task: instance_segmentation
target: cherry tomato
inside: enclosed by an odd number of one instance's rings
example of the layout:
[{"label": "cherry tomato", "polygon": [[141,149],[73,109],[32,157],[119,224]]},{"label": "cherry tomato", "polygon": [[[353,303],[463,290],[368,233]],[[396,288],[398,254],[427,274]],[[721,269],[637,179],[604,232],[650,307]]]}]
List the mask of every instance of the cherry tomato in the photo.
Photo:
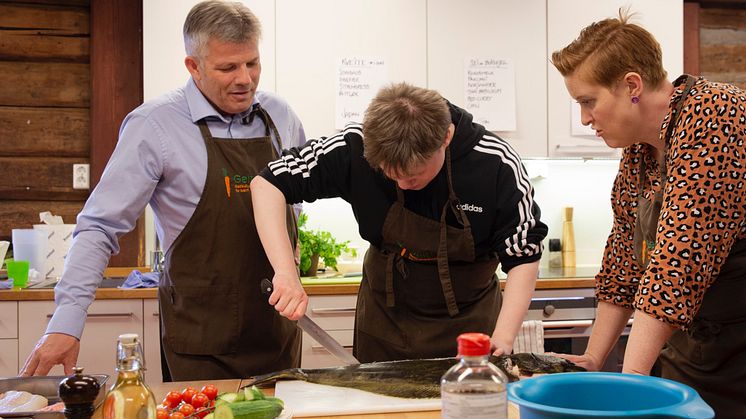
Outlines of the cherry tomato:
[{"label": "cherry tomato", "polygon": [[216,386],[211,384],[207,384],[201,388],[201,393],[205,394],[210,400],[215,400],[217,396],[218,392],[218,390]]},{"label": "cherry tomato", "polygon": [[156,419],[169,419],[169,411],[164,408],[160,407],[156,409]]},{"label": "cherry tomato", "polygon": [[200,418],[203,418],[212,411],[212,409],[202,408],[204,409],[200,409],[195,412],[195,415]]},{"label": "cherry tomato", "polygon": [[196,409],[195,408],[195,407],[190,404],[184,403],[179,407],[178,411],[185,415],[183,416],[188,416],[194,413]]},{"label": "cherry tomato", "polygon": [[182,396],[179,392],[175,391],[171,391],[167,393],[167,394],[162,403],[167,409],[172,409],[179,405],[182,400]]},{"label": "cherry tomato", "polygon": [[181,392],[182,400],[186,403],[192,404],[192,397],[199,392],[194,388],[192,387],[187,387]]},{"label": "cherry tomato", "polygon": [[177,411],[172,413],[171,412],[170,419],[184,419],[186,418],[184,414],[180,412]]},{"label": "cherry tomato", "polygon": [[209,404],[210,400],[205,394],[201,393],[197,393],[192,397],[192,401],[191,403],[194,407],[198,409],[203,407],[207,407]]}]

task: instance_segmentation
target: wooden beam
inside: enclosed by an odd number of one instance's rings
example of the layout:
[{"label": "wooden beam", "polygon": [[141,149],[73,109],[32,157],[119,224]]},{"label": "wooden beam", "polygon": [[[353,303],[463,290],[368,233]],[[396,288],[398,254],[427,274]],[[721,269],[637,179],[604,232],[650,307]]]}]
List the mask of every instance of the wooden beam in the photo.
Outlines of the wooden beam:
[{"label": "wooden beam", "polygon": [[54,35],[71,36],[82,35],[89,36],[89,7],[23,4],[18,1],[10,4],[6,2],[0,3],[0,28],[16,30],[29,30],[44,35]]},{"label": "wooden beam", "polygon": [[83,6],[88,7],[90,2],[89,0],[22,0],[23,3],[32,4],[41,4],[63,6]]},{"label": "wooden beam", "polygon": [[684,3],[684,66],[684,72],[691,75],[700,75],[700,50],[699,3]]},{"label": "wooden beam", "polygon": [[90,154],[89,110],[85,108],[48,108],[14,107],[0,106],[0,156],[37,156],[82,157],[88,159]]},{"label": "wooden beam", "polygon": [[39,34],[35,31],[0,30],[0,60],[7,61],[60,61],[89,63],[89,37],[74,37]]},{"label": "wooden beam", "polygon": [[701,8],[706,8],[729,9],[746,9],[746,0],[697,0],[696,3],[698,3]]},{"label": "wooden beam", "polygon": [[[91,178],[92,188],[96,185],[117,142],[119,128],[124,117],[142,102],[143,96],[142,33],[142,2],[138,0],[97,0],[91,2],[91,74],[92,84],[91,107]],[[143,266],[145,262],[144,239],[144,224],[141,217],[135,230],[120,239],[120,254],[112,259],[110,266]]]},{"label": "wooden beam", "polygon": [[90,93],[89,68],[88,64],[50,62],[41,64],[36,62],[0,62],[0,79],[4,85],[0,92],[0,105],[9,106],[34,106],[89,107]]},{"label": "wooden beam", "polygon": [[88,158],[44,157],[0,157],[0,165],[4,172],[13,175],[0,177],[0,200],[23,200],[32,201],[43,200],[77,201],[84,202],[88,194],[88,190],[77,190],[72,188],[73,178],[73,164],[79,163],[84,164],[88,163]]}]

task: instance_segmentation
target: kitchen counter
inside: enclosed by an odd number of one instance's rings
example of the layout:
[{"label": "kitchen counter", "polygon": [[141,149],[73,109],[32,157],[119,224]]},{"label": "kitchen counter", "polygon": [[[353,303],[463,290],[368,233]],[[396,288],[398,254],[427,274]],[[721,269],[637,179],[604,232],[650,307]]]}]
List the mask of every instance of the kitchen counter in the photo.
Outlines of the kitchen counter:
[{"label": "kitchen counter", "polygon": [[[591,288],[595,286],[594,276],[598,271],[598,267],[578,267],[574,268],[542,268],[539,273],[536,289],[558,289]],[[302,279],[307,295],[353,295],[358,293],[360,277],[347,277],[334,273],[315,277]],[[153,288],[128,289],[110,288],[99,288],[96,293],[96,300],[115,299],[157,299],[157,289]],[[0,290],[0,301],[37,301],[54,300],[54,290],[50,288],[42,289]],[[125,277],[134,269],[147,272],[150,268],[123,268],[106,268],[105,277]],[[504,287],[506,281],[501,281],[501,286]]]}]

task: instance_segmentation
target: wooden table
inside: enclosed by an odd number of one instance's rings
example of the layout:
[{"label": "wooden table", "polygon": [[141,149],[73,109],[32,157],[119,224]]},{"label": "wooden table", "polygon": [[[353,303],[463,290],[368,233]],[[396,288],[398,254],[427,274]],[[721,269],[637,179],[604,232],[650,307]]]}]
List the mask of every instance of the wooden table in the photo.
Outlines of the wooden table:
[{"label": "wooden table", "polygon": [[[236,392],[242,387],[250,383],[249,380],[230,379],[232,380],[215,380],[161,383],[155,383],[150,386],[154,394],[157,405],[163,400],[168,392],[173,390],[180,391],[189,386],[193,387],[199,390],[206,384],[212,384],[218,387],[219,393],[226,392]],[[320,419],[352,419],[356,418],[373,419],[438,419],[442,416],[440,410],[434,411],[410,412],[396,412],[381,414],[326,416],[318,416],[313,418]],[[512,405],[509,409],[509,418],[514,419],[520,419],[516,407]],[[97,419],[102,419],[102,410],[100,407],[93,416]],[[263,391],[270,396],[274,394],[274,388],[267,388]]]}]

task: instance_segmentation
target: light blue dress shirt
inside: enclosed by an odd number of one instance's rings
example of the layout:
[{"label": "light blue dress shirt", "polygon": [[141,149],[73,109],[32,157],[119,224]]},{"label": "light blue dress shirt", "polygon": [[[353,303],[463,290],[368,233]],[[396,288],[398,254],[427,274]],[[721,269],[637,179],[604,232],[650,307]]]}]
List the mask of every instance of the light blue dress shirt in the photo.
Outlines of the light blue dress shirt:
[{"label": "light blue dress shirt", "polygon": [[[165,252],[172,245],[193,214],[203,190],[207,171],[207,156],[204,142],[196,122],[205,117],[213,137],[232,138],[251,138],[265,136],[265,125],[260,117],[255,117],[246,125],[242,121],[250,112],[225,117],[216,111],[190,79],[186,86],[144,103],[128,115],[121,126],[118,143],[98,183],[78,217],[73,243],[67,257],[62,277],[55,289],[56,310],[47,328],[47,333],[63,333],[80,338],[83,331],[87,310],[93,299],[111,255],[119,252],[118,238],[132,229],[147,204],[151,204],[156,220],[156,231]],[[297,147],[306,141],[301,121],[285,101],[272,93],[257,91],[253,105],[259,104],[269,113],[280,134],[283,148]],[[277,140],[273,138],[276,149],[280,150]]]}]

